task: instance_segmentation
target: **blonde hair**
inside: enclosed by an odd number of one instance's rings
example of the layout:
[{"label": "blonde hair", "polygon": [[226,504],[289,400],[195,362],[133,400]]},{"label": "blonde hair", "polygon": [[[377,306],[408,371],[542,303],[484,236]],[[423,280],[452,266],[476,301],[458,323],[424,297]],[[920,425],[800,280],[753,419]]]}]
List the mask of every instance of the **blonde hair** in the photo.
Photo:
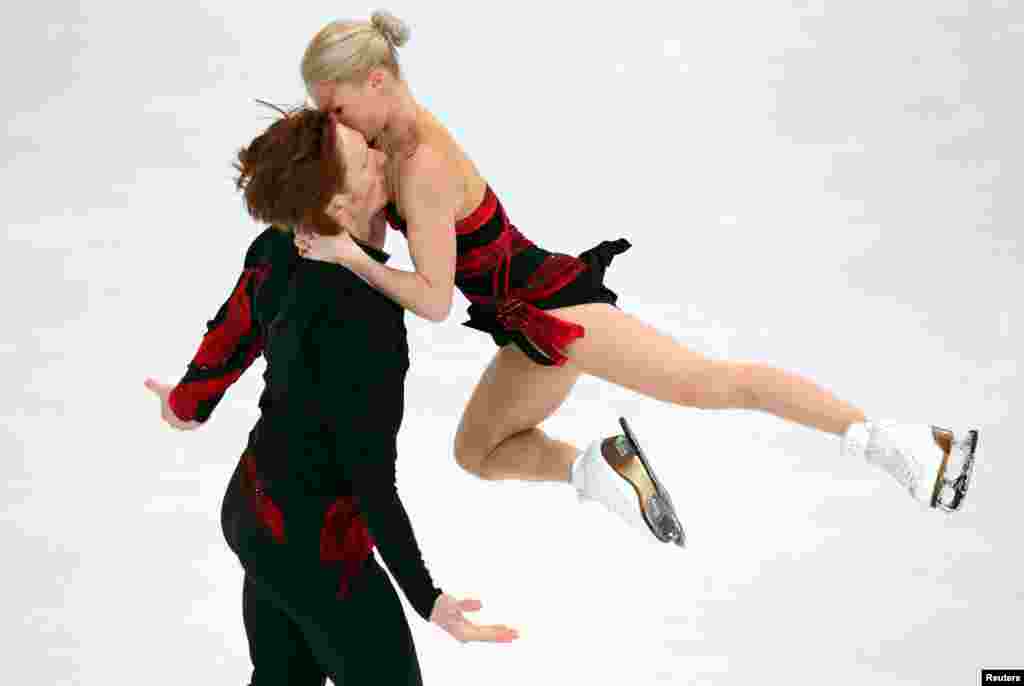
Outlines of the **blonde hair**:
[{"label": "blonde hair", "polygon": [[396,78],[402,77],[396,50],[408,42],[410,35],[409,27],[395,16],[385,11],[378,10],[373,13],[369,22],[335,21],[322,28],[314,37],[308,45],[301,62],[301,73],[308,92],[312,92],[313,85],[320,81],[351,82],[363,81],[372,69],[383,66]]}]

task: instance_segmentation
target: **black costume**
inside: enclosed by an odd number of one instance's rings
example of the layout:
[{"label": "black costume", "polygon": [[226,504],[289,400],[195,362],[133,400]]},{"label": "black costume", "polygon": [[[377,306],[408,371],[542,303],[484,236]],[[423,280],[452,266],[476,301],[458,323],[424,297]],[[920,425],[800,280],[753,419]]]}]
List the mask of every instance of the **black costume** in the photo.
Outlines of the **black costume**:
[{"label": "black costume", "polygon": [[[252,686],[265,684],[322,685],[326,676],[337,684],[421,684],[420,670],[412,638],[396,592],[371,552],[375,545],[415,611],[427,621],[440,592],[423,563],[409,520],[395,489],[396,438],[404,410],[404,382],[409,363],[403,308],[342,267],[298,258],[291,234],[270,227],[255,240],[246,254],[243,272],[233,292],[214,317],[188,370],[170,396],[171,407],[182,420],[206,421],[228,388],[262,352],[267,362],[259,418],[225,494],[222,511],[223,533],[245,570],[243,613],[253,664]],[[382,263],[390,256],[368,245],[362,249]]]},{"label": "black costume", "polygon": [[[468,310],[470,318],[464,325],[490,334],[499,347],[514,342],[532,361],[545,366],[559,366],[566,362],[565,348],[572,341],[585,335],[583,327],[548,314],[546,310],[590,303],[617,304],[617,294],[604,285],[604,275],[613,258],[632,247],[627,239],[604,241],[575,257],[545,250],[526,238],[511,222],[493,190],[488,186],[481,204],[468,216],[456,223],[456,263],[455,284],[471,304]],[[407,225],[392,201],[386,208],[388,223],[403,234],[407,234]]]}]

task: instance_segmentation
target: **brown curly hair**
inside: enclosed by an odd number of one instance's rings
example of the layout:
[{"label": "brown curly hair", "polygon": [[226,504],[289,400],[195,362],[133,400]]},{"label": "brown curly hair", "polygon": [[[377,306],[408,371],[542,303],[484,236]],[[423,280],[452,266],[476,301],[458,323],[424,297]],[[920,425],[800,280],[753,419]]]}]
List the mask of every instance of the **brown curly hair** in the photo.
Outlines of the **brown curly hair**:
[{"label": "brown curly hair", "polygon": [[237,190],[244,191],[244,201],[249,215],[258,221],[286,230],[301,224],[322,235],[337,235],[342,229],[325,211],[333,196],[344,191],[345,165],[337,151],[336,121],[332,114],[302,106],[287,110],[263,101],[256,101],[277,111],[281,116],[247,146],[240,149],[234,167],[239,173],[235,182]]}]

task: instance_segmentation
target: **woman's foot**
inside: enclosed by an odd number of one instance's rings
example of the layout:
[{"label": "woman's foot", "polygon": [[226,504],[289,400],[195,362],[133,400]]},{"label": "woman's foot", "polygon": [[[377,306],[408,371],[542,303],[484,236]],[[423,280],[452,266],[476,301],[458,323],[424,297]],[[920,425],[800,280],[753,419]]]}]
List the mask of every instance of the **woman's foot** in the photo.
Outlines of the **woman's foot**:
[{"label": "woman's foot", "polygon": [[626,433],[596,441],[584,452],[580,454],[573,466],[570,479],[580,501],[595,500],[635,529],[662,542],[674,542],[679,546],[684,546],[685,536],[667,491],[663,488],[647,462],[628,426],[623,418],[620,422]]},{"label": "woman's foot", "polygon": [[960,509],[970,481],[979,433],[973,429],[956,436],[949,430],[921,424],[906,424],[885,420],[852,424],[843,435],[841,451],[843,455],[861,457],[892,475],[917,501],[927,506],[952,512]]}]

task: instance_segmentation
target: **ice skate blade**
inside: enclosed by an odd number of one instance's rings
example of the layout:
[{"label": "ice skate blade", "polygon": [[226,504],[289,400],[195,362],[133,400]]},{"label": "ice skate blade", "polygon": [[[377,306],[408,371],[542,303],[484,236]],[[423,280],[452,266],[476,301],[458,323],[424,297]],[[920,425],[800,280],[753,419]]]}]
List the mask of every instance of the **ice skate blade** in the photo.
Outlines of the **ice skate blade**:
[{"label": "ice skate blade", "polygon": [[937,442],[946,452],[932,496],[931,506],[950,513],[958,511],[962,506],[969,486],[974,464],[979,434],[977,430],[969,430],[966,438],[960,441],[955,440],[951,431],[945,429],[933,428],[933,433]]},{"label": "ice skate blade", "polygon": [[642,514],[651,532],[659,541],[685,547],[686,538],[685,532],[677,515],[669,493],[662,485],[640,447],[638,442],[625,419],[620,417],[619,421],[624,431],[624,437],[628,451],[637,459],[630,459],[612,467],[632,484],[638,495]]}]

